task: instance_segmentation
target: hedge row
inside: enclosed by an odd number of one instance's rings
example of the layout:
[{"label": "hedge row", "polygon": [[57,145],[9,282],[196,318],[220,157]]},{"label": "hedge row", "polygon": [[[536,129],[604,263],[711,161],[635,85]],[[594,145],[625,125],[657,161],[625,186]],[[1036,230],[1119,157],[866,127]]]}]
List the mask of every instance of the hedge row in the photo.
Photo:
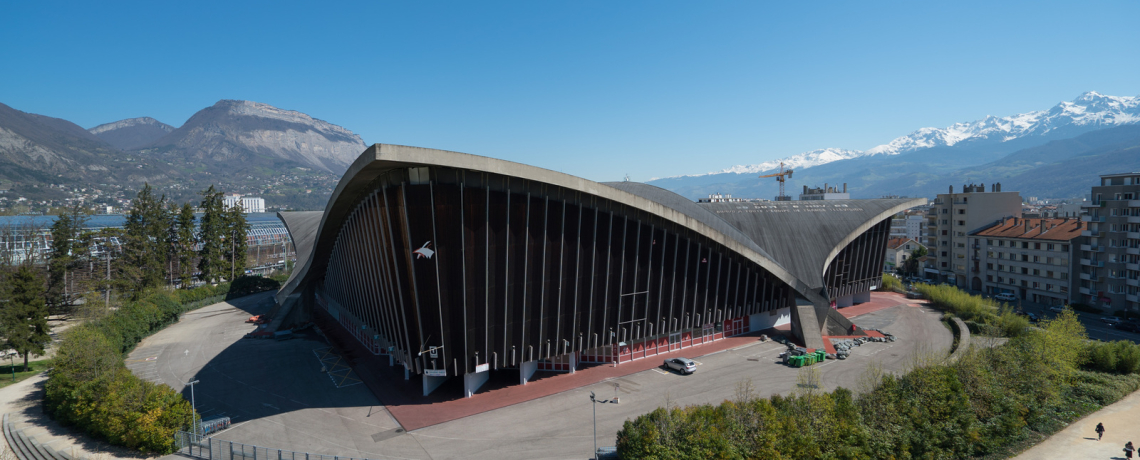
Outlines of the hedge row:
[{"label": "hedge row", "polygon": [[1010,305],[1003,303],[996,303],[979,295],[972,295],[953,286],[925,284],[915,284],[915,289],[932,302],[935,307],[950,312],[964,320],[968,324],[973,323],[977,329],[972,328],[972,332],[1009,337],[1019,336],[1029,327],[1029,320],[1023,316],[1016,314]]},{"label": "hedge row", "polygon": [[56,420],[114,444],[148,453],[167,454],[173,452],[173,433],[191,423],[192,413],[189,402],[167,385],[159,385],[137,378],[124,366],[123,357],[145,337],[177,321],[183,312],[238,295],[272,289],[278,286],[277,282],[256,277],[242,277],[229,284],[202,287],[181,291],[156,291],[148,292],[98,320],[77,326],[66,332],[59,346],[45,390],[44,410]]},{"label": "hedge row", "polygon": [[619,455],[626,459],[734,459],[757,458],[773,459],[956,458],[986,457],[1005,458],[1073,421],[1140,388],[1140,375],[1099,372],[1080,369],[1089,355],[1083,328],[1073,313],[1067,313],[996,348],[973,349],[953,364],[921,366],[902,376],[884,375],[875,388],[859,396],[842,387],[832,392],[812,391],[764,399],[744,398],[719,404],[660,409],[626,422],[616,438]]}]

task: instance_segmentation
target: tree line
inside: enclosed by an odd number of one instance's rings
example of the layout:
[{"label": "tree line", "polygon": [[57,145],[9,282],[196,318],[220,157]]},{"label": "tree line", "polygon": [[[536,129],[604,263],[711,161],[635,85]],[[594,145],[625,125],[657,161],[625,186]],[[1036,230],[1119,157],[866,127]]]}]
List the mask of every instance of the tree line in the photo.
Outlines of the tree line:
[{"label": "tree line", "polygon": [[[50,314],[75,313],[96,317],[110,309],[112,302],[137,301],[145,291],[164,286],[189,288],[197,282],[214,283],[233,280],[244,273],[247,266],[246,232],[250,229],[240,205],[225,207],[222,193],[212,186],[202,191],[199,207],[203,214],[199,220],[191,203],[176,204],[163,196],[156,196],[149,184],[145,184],[132,201],[123,228],[87,229],[88,215],[77,206],[69,212],[59,215],[50,228],[52,240],[42,267],[34,250],[19,259],[8,256],[0,258],[0,329],[5,345],[23,356],[26,370],[29,354],[43,354],[50,339],[47,319]],[[10,242],[14,235],[10,230],[6,236]]]}]

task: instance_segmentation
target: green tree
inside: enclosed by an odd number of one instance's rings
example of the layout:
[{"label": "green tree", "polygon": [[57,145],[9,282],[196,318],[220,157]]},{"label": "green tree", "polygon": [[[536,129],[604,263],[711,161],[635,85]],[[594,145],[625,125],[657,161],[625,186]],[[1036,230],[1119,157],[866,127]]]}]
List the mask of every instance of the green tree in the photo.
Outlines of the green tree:
[{"label": "green tree", "polygon": [[200,245],[198,267],[201,274],[200,279],[212,282],[229,271],[229,264],[224,260],[228,248],[224,248],[223,239],[228,229],[225,220],[222,193],[218,191],[211,185],[208,189],[201,192],[203,198],[200,205],[203,215],[200,220],[198,237]]},{"label": "green tree", "polygon": [[45,299],[45,283],[43,277],[28,264],[23,264],[9,278],[8,286],[0,315],[0,319],[7,346],[24,356],[24,369],[26,372],[30,353],[43,354],[45,346],[51,341],[47,321],[48,311]]},{"label": "green tree", "polygon": [[911,275],[917,275],[919,270],[919,259],[928,255],[928,252],[926,248],[920,246],[911,252],[910,256],[903,264],[905,272]]},{"label": "green tree", "polygon": [[46,300],[50,310],[59,311],[70,307],[78,296],[73,287],[75,283],[71,273],[84,260],[87,247],[84,243],[82,233],[87,221],[87,217],[77,204],[70,212],[61,214],[51,226],[52,243],[48,257],[48,282]]},{"label": "green tree", "polygon": [[175,270],[176,276],[181,282],[182,286],[187,289],[191,284],[194,268],[192,263],[196,253],[195,248],[198,242],[195,230],[195,219],[193,207],[188,203],[184,203],[172,221],[171,233],[172,237],[173,258],[177,266]]},{"label": "green tree", "polygon": [[225,237],[227,244],[226,261],[230,267],[230,275],[228,279],[232,281],[243,274],[248,263],[246,235],[249,227],[244,211],[239,202],[235,204],[225,211],[225,222],[226,232]]},{"label": "green tree", "polygon": [[167,267],[168,243],[168,234],[170,217],[165,204],[165,197],[155,198],[148,183],[143,188],[132,202],[124,227],[123,252],[120,258],[119,271],[120,276],[118,281],[138,293],[148,288],[159,286],[164,280]]}]

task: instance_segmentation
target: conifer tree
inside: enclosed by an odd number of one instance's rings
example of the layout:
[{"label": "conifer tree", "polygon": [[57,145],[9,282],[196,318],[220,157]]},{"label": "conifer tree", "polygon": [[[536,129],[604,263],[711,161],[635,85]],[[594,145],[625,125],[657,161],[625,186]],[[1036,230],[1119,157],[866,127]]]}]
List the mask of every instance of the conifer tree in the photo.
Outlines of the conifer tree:
[{"label": "conifer tree", "polygon": [[149,184],[145,184],[143,188],[132,202],[124,227],[123,253],[119,265],[120,281],[137,292],[160,285],[166,277],[168,247],[168,233],[170,217],[165,204],[165,196],[156,199],[151,191]]},{"label": "conifer tree", "polygon": [[200,244],[198,268],[201,273],[200,279],[213,282],[229,271],[229,265],[225,258],[228,248],[223,247],[223,239],[227,230],[225,219],[222,194],[211,185],[208,189],[201,192],[203,198],[200,205],[203,215],[200,220],[198,238]]},{"label": "conifer tree", "polygon": [[244,211],[240,203],[236,203],[225,212],[226,235],[225,236],[227,243],[226,261],[229,266],[230,280],[243,275],[248,262],[246,234],[249,228]]},{"label": "conifer tree", "polygon": [[7,288],[0,296],[5,301],[0,312],[0,323],[7,347],[12,349],[24,356],[24,371],[28,369],[29,353],[43,354],[45,347],[51,340],[47,321],[48,313],[45,296],[44,278],[26,262],[8,277]]},{"label": "conifer tree", "polygon": [[198,240],[195,229],[195,219],[193,207],[188,203],[184,203],[177,213],[176,217],[172,221],[172,236],[173,258],[176,265],[175,272],[175,277],[180,280],[182,286],[187,288],[191,285],[194,268],[192,262],[196,255],[196,248]]},{"label": "conifer tree", "polygon": [[49,309],[58,311],[70,307],[77,296],[74,287],[74,279],[69,279],[69,275],[74,276],[71,272],[84,260],[87,247],[83,242],[82,233],[87,221],[87,217],[77,204],[69,213],[61,214],[51,226],[52,243],[48,256],[48,284],[46,294],[46,299]]}]

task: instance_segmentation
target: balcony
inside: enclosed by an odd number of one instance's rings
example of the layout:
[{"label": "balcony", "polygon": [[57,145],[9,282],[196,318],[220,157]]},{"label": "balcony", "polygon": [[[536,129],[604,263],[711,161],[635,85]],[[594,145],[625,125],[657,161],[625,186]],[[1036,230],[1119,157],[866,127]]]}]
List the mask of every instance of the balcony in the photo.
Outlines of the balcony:
[{"label": "balcony", "polygon": [[1082,203],[1081,207],[1084,208],[1097,208],[1105,206],[1103,201],[1098,201],[1100,202],[1088,202]]},{"label": "balcony", "polygon": [[1128,222],[1126,223],[1140,223],[1140,216],[1128,216],[1126,221]]},{"label": "balcony", "polygon": [[1136,207],[1140,207],[1140,200],[1128,200],[1127,202],[1127,206],[1130,207],[1134,208]]},{"label": "balcony", "polygon": [[1080,279],[1090,281],[1095,281],[1093,282],[1099,281],[1099,279],[1096,274],[1082,273],[1080,275]]},{"label": "balcony", "polygon": [[1101,236],[1099,231],[1089,230],[1084,230],[1086,231],[1082,231],[1081,236],[1088,237],[1097,237]]},{"label": "balcony", "polygon": [[1126,296],[1126,300],[1130,302],[1140,302],[1140,296],[1134,294],[1132,295],[1128,295]]},{"label": "balcony", "polygon": [[1126,254],[1135,255],[1140,255],[1140,248],[1126,248],[1125,252]]},{"label": "balcony", "polygon": [[1125,280],[1125,285],[1136,287],[1140,287],[1140,280],[1136,279],[1129,279]]},{"label": "balcony", "polygon": [[1140,239],[1140,232],[1126,232],[1126,237],[1132,239]]},{"label": "balcony", "polygon": [[1106,221],[1105,216],[1097,216],[1083,215],[1081,217],[1081,221],[1088,222],[1098,222],[1102,223]]},{"label": "balcony", "polygon": [[1128,263],[1125,265],[1126,269],[1140,271],[1140,263]]},{"label": "balcony", "polygon": [[1087,295],[1091,295],[1091,292],[1089,288],[1084,287],[1080,287],[1079,290],[1080,294]]},{"label": "balcony", "polygon": [[1104,262],[1094,259],[1086,259],[1082,258],[1080,261],[1081,265],[1095,267],[1104,267]]}]

